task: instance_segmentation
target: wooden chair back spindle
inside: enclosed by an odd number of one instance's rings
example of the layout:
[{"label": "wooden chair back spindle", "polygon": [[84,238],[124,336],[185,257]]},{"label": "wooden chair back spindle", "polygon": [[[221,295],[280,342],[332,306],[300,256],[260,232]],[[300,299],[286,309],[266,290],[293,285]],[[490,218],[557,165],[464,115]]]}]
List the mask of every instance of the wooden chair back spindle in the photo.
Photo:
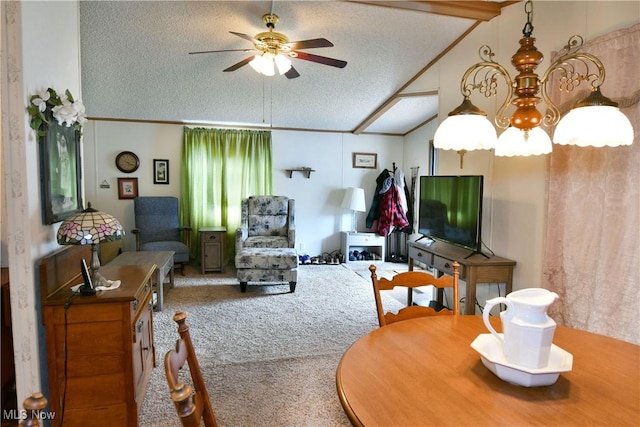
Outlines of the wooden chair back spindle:
[{"label": "wooden chair back spindle", "polygon": [[[459,262],[454,262],[452,266],[452,275],[444,275],[437,278],[426,272],[412,271],[402,272],[393,276],[391,280],[377,277],[375,264],[369,267],[373,286],[377,313],[380,327],[384,326],[388,324],[412,318],[419,317],[442,315],[459,315],[460,311],[459,304],[458,290],[459,272]],[[416,305],[412,305],[402,308],[396,313],[386,311],[383,305],[381,291],[393,290],[396,287],[401,287],[408,288],[410,293],[415,288],[431,285],[439,289],[452,288],[453,302],[451,310],[446,308],[438,311],[430,307]]]},{"label": "wooden chair back spindle", "polygon": [[39,413],[47,407],[48,401],[41,392],[35,392],[26,398],[23,403],[23,407],[26,412],[26,418],[20,422],[20,427],[40,427],[40,420]]},{"label": "wooden chair back spindle", "polygon": [[[196,356],[186,321],[186,313],[179,311],[174,314],[173,319],[178,325],[178,332],[180,336],[176,343],[176,348],[166,353],[164,361],[166,375],[171,397],[183,426],[188,427],[198,427],[203,419],[205,427],[217,427],[215,416],[199,363]],[[184,366],[185,362],[188,364],[193,388],[178,379],[179,370]]]}]

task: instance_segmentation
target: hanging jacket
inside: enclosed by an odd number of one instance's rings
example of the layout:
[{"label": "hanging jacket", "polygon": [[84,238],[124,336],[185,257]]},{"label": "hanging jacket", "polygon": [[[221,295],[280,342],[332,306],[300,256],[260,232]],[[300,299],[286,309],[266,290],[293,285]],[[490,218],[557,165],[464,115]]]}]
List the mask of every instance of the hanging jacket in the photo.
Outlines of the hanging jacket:
[{"label": "hanging jacket", "polygon": [[384,169],[379,175],[376,179],[376,188],[374,193],[369,211],[366,220],[366,226],[369,230],[373,227],[374,223],[380,216],[380,201],[382,197],[380,193],[386,179],[391,176],[391,174],[388,169]]},{"label": "hanging jacket", "polygon": [[[394,177],[394,173],[385,168],[378,176],[376,179],[376,189],[374,193],[369,211],[366,220],[366,225],[367,229],[374,229],[377,224],[373,224],[380,219],[381,213],[381,201],[384,194],[380,194],[383,188],[386,180],[390,177]],[[398,226],[398,228],[409,228],[402,231],[412,233],[413,215],[413,205],[407,201],[412,200],[411,199],[408,186],[404,177],[404,173],[397,169],[395,174],[401,183],[400,187],[404,190],[403,192],[406,202],[406,218],[409,223],[405,226]],[[398,184],[398,180],[396,180],[396,184]]]},{"label": "hanging jacket", "polygon": [[403,208],[400,194],[398,186],[394,184],[390,186],[389,190],[383,194],[380,207],[380,213],[378,233],[383,236],[387,236],[394,228],[402,229],[410,225]]}]

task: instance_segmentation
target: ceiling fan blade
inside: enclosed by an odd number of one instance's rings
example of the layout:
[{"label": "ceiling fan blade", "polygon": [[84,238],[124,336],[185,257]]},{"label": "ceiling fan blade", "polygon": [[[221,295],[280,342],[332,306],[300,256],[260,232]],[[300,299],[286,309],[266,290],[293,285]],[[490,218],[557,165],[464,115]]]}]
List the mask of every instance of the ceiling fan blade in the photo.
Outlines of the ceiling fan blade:
[{"label": "ceiling fan blade", "polygon": [[300,75],[296,69],[292,66],[284,75],[288,78],[286,79],[291,79],[299,77]]},{"label": "ceiling fan blade", "polygon": [[223,72],[229,72],[234,71],[242,67],[247,64],[252,60],[253,60],[254,56],[249,56],[243,60],[223,70]]},{"label": "ceiling fan blade", "polygon": [[318,39],[313,39],[298,41],[291,42],[287,43],[291,48],[292,50],[313,48],[332,47],[335,45],[326,39],[322,38],[316,38]]},{"label": "ceiling fan blade", "polygon": [[210,53],[231,52],[247,52],[258,51],[255,49],[228,49],[226,50],[215,50],[205,51],[189,52],[189,54],[204,54]]},{"label": "ceiling fan blade", "polygon": [[230,33],[247,40],[253,43],[254,41],[253,37],[247,35],[247,34],[230,31]]},{"label": "ceiling fan blade", "polygon": [[297,54],[297,59],[301,59],[322,64],[331,66],[339,68],[343,68],[347,65],[346,61],[330,58],[322,56],[315,55],[303,52],[295,51],[295,54]]}]

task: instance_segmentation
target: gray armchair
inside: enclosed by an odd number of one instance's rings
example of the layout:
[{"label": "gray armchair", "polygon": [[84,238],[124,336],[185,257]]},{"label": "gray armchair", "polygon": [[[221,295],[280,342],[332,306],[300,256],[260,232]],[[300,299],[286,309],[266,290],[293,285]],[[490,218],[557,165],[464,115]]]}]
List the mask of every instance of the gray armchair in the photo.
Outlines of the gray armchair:
[{"label": "gray armchair", "polygon": [[295,248],[295,200],[282,196],[252,196],[242,201],[241,210],[241,224],[236,233],[236,255],[244,248]]},{"label": "gray armchair", "polygon": [[246,291],[248,282],[288,282],[292,293],[296,290],[298,258],[295,248],[295,200],[282,196],[252,196],[242,201],[241,210],[241,225],[236,231],[236,247],[235,262],[237,277],[242,292]]},{"label": "gray armchair", "polygon": [[132,231],[136,237],[136,251],[174,251],[174,262],[180,269],[184,276],[184,267],[189,261],[189,240],[191,228],[179,225],[179,212],[178,199],[174,197],[136,197],[134,201],[135,227]]}]

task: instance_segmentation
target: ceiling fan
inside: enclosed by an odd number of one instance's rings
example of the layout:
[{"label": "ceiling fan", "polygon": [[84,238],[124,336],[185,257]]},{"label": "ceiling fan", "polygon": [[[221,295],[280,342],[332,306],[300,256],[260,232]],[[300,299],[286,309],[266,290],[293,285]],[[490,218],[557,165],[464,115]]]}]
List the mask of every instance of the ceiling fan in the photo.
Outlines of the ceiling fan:
[{"label": "ceiling fan", "polygon": [[276,70],[290,79],[297,78],[300,74],[293,66],[289,58],[295,58],[339,68],[343,68],[347,65],[346,61],[307,53],[299,50],[335,46],[325,38],[320,38],[290,42],[286,35],[275,31],[275,26],[279,19],[277,15],[270,13],[263,15],[262,19],[269,31],[259,33],[252,37],[242,33],[230,31],[230,33],[249,41],[253,43],[255,48],[219,50],[193,52],[189,54],[198,54],[241,51],[239,52],[257,52],[256,54],[248,57],[222,71],[231,73],[249,63],[257,72],[266,75],[274,75]]}]

